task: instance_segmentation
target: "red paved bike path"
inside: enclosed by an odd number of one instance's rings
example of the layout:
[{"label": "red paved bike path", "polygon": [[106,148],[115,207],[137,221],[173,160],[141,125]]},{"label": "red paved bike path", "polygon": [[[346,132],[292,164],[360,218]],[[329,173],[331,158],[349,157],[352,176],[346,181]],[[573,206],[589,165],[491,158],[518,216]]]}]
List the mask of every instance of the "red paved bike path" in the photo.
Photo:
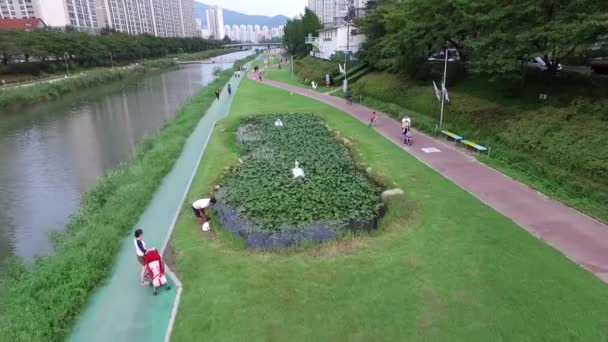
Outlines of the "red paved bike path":
[{"label": "red paved bike path", "polygon": [[[381,112],[377,112],[377,120],[373,127],[388,139],[396,143],[409,153],[485,203],[510,219],[533,235],[560,251],[569,258],[594,274],[604,282],[608,282],[608,225],[592,218],[545,195],[483,164],[455,144],[442,139],[434,138],[414,130],[414,143],[412,147],[404,146],[401,142],[400,123]],[[337,108],[367,123],[372,109],[356,104],[348,105],[344,99],[275,81],[265,79],[261,82],[249,74],[249,78],[261,83],[312,98]],[[425,153],[422,148],[436,147],[441,152]]]}]

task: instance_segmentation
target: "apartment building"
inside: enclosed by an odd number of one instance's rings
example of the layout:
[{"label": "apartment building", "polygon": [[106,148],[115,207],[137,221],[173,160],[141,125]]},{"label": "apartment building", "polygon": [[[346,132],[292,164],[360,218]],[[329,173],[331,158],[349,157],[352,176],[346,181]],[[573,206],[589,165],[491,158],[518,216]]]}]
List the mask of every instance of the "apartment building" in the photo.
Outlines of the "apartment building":
[{"label": "apartment building", "polygon": [[34,6],[31,0],[0,0],[0,19],[15,19],[30,18],[35,17]]},{"label": "apartment building", "polygon": [[207,21],[208,28],[210,32],[210,36],[217,40],[223,39],[225,35],[224,26],[223,13],[222,9],[218,6],[209,6],[206,11]]}]

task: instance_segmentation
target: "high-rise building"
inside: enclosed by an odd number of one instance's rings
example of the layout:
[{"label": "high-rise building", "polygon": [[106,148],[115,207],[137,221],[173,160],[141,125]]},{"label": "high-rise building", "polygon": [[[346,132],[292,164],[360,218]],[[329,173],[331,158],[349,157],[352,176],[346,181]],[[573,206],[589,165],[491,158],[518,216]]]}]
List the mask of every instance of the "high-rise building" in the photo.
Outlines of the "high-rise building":
[{"label": "high-rise building", "polygon": [[240,30],[238,25],[232,25],[232,31],[233,37],[230,38],[233,40],[238,41],[242,40],[240,38]]},{"label": "high-rise building", "polygon": [[131,34],[141,34],[146,33],[161,36],[183,37],[188,36],[200,36],[200,31],[196,24],[194,16],[194,0],[0,0],[0,18],[18,18],[37,17],[41,19],[50,27],[60,28],[71,27],[79,31],[96,32],[106,27],[114,30]]},{"label": "high-rise building", "polygon": [[50,27],[57,27],[64,28],[68,26],[80,31],[96,31],[98,28],[98,21],[96,7],[96,0],[0,0],[0,18],[20,18],[37,17],[41,19]]},{"label": "high-rise building", "polygon": [[247,25],[246,29],[247,34],[246,35],[246,40],[249,41],[253,42],[254,40],[254,33],[253,26],[251,25]]},{"label": "high-rise building", "polygon": [[225,35],[224,29],[223,10],[218,6],[209,6],[206,11],[207,21],[208,28],[210,32],[210,37],[219,40],[223,39]]},{"label": "high-rise building", "polygon": [[240,41],[244,42],[248,40],[247,37],[247,30],[245,25],[240,25],[239,29],[240,37]]},{"label": "high-rise building", "polygon": [[34,5],[32,0],[0,0],[0,19],[12,19],[31,18],[36,16],[34,10]]},{"label": "high-rise building", "polygon": [[369,0],[308,0],[308,8],[318,16],[322,25],[327,26],[334,26],[340,24],[348,14],[349,7],[352,7],[356,9],[364,9],[368,1]]}]

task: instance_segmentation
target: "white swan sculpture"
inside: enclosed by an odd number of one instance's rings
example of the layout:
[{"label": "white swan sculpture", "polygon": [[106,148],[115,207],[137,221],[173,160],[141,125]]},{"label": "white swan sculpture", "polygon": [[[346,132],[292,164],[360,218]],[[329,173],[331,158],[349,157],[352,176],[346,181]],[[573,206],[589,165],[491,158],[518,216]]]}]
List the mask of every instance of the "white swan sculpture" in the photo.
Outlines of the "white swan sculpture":
[{"label": "white swan sculpture", "polygon": [[303,169],[299,167],[299,163],[296,159],[295,164],[295,166],[292,170],[292,174],[294,178],[304,178],[305,175]]}]

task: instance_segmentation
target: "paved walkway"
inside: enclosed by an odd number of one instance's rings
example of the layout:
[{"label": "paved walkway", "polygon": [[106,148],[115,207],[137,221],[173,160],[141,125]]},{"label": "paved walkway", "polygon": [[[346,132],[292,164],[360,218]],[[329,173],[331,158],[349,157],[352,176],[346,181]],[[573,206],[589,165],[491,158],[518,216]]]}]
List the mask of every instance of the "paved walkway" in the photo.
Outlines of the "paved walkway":
[{"label": "paved walkway", "polygon": [[[608,225],[598,221],[540,193],[517,181],[483,164],[460,148],[445,140],[432,137],[414,130],[415,143],[412,147],[402,146],[400,123],[385,114],[377,112],[378,118],[374,128],[388,139],[399,145],[406,151],[488,205],[509,218],[535,236],[560,251],[569,258],[588,270],[604,281],[608,283]],[[348,113],[367,124],[372,109],[356,104],[348,105],[344,99],[271,80],[264,80],[262,83],[315,99]],[[421,149],[434,147],[441,152],[427,153]]]},{"label": "paved walkway", "polygon": [[[117,256],[111,276],[92,296],[77,323],[69,340],[87,342],[103,341],[120,342],[157,342],[164,341],[176,299],[176,286],[169,291],[161,290],[157,296],[153,296],[152,291],[149,287],[142,287],[139,283],[139,273],[140,267],[135,257],[131,232],[124,240]],[[216,122],[228,114],[235,93],[240,82],[240,78],[233,78],[230,82],[233,88],[233,95],[229,97],[224,90],[220,100],[213,103],[188,139],[180,156],[169,173],[163,180],[145,211],[133,229],[140,227],[144,229],[147,247],[156,247],[163,250],[171,228],[174,224],[179,209],[190,186],[190,181],[198,165]]]}]

